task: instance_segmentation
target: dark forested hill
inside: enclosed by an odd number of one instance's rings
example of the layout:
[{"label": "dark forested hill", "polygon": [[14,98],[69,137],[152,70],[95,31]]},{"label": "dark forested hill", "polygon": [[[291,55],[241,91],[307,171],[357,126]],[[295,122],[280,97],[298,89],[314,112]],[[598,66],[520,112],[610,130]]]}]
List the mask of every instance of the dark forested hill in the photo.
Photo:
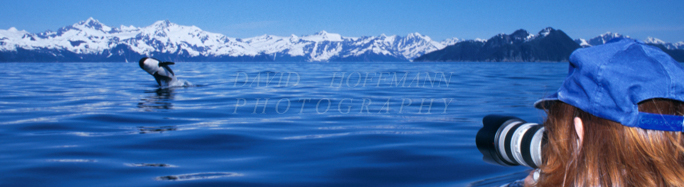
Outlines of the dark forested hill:
[{"label": "dark forested hill", "polygon": [[472,40],[460,42],[444,48],[444,49],[431,52],[417,58],[413,61],[489,61],[512,62],[519,62],[526,61],[530,62],[543,61],[567,61],[572,51],[580,47],[577,43],[561,30],[557,30],[549,27],[540,31],[537,35],[531,34],[524,30],[518,30],[509,35],[505,34],[499,34],[485,41]]}]

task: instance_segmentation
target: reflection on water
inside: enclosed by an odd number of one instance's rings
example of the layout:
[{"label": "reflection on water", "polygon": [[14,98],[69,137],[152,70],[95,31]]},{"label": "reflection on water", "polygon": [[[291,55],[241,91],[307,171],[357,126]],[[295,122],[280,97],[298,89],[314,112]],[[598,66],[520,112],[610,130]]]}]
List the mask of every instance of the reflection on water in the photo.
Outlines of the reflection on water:
[{"label": "reflection on water", "polygon": [[140,100],[142,101],[138,103],[138,108],[144,109],[146,111],[152,111],[156,109],[172,109],[173,105],[171,101],[174,99],[174,91],[175,87],[167,87],[165,88],[159,88],[153,91],[145,91],[146,94],[149,94],[144,98]]},{"label": "reflection on water", "polygon": [[228,177],[238,177],[243,176],[243,174],[230,172],[207,172],[203,173],[196,173],[177,175],[173,175],[158,177],[155,179],[159,180],[180,181],[195,180],[208,179],[212,179]]},{"label": "reflection on water", "polygon": [[142,126],[138,128],[140,134],[157,133],[162,133],[168,131],[173,131],[177,130],[177,127],[175,126],[170,126],[152,127]]},{"label": "reflection on water", "polygon": [[174,165],[162,163],[127,163],[126,166],[135,167],[179,167]]},{"label": "reflection on water", "polygon": [[168,131],[173,131],[177,130],[176,126],[162,126],[160,127],[138,127],[139,132],[140,130],[140,134],[158,133],[162,133]]}]

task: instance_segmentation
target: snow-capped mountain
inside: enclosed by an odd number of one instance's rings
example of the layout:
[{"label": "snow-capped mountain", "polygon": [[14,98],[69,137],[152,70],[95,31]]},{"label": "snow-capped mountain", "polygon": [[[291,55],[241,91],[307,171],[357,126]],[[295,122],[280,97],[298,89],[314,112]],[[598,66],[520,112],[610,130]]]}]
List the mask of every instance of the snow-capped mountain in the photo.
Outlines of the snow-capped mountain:
[{"label": "snow-capped mountain", "polygon": [[618,33],[607,32],[605,33],[600,35],[596,37],[586,40],[581,38],[574,41],[581,45],[581,47],[586,47],[604,44],[613,39],[618,38],[630,38],[630,36],[624,35],[622,35]]},{"label": "snow-capped mountain", "polygon": [[151,56],[165,60],[184,61],[398,61],[407,61],[429,52],[441,49],[448,45],[459,42],[459,38],[452,38],[439,42],[418,33],[412,33],[405,36],[385,36],[344,37],[339,34],[322,31],[311,35],[299,36],[293,35],[284,37],[280,36],[266,35],[243,39],[228,37],[222,34],[207,32],[195,26],[184,26],[165,21],[158,21],[149,26],[143,27],[126,26],[110,27],[92,18],[61,28],[56,32],[30,33],[12,28],[0,31],[0,61],[135,61],[143,56]]},{"label": "snow-capped mountain", "polygon": [[[618,38],[632,38],[628,35],[624,35],[617,33],[607,32],[591,39],[587,40],[580,38],[574,41],[579,44],[583,47],[587,47],[604,44],[613,39]],[[670,50],[680,50],[684,49],[684,42],[681,41],[676,43],[669,43],[659,39],[651,37],[647,37],[643,42],[647,44],[657,45],[661,45]]]},{"label": "snow-capped mountain", "polygon": [[683,50],[684,48],[684,42],[681,41],[676,43],[672,43],[664,42],[664,41],[657,38],[649,37],[648,36],[646,40],[644,40],[644,43],[657,45],[661,45],[667,49],[672,50]]},{"label": "snow-capped mountain", "polygon": [[[684,42],[670,43],[664,41],[656,38],[651,37],[647,37],[646,40],[643,40],[644,43],[657,47],[669,55],[674,59],[680,62],[684,62]],[[587,47],[604,44],[613,39],[618,38],[632,38],[629,36],[616,33],[607,32],[607,33],[602,34],[589,40],[582,39],[582,38],[573,40],[577,43],[582,47]]]}]

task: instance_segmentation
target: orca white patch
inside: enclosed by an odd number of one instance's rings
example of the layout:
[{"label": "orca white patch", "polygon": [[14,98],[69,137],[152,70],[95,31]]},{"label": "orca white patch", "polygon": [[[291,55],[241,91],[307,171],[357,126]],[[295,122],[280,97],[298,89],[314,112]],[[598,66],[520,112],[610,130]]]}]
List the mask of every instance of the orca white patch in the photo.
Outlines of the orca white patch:
[{"label": "orca white patch", "polygon": [[148,57],[143,57],[139,62],[139,66],[148,73],[154,77],[159,86],[170,86],[172,82],[177,81],[174,73],[169,66],[176,64],[173,62],[162,62],[157,59]]}]

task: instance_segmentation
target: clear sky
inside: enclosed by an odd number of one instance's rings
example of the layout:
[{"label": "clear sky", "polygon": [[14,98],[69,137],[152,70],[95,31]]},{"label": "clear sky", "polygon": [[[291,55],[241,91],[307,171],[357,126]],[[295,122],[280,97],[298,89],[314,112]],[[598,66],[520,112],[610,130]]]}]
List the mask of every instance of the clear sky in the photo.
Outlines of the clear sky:
[{"label": "clear sky", "polygon": [[34,33],[57,29],[92,17],[109,26],[132,25],[138,27],[148,26],[159,20],[167,20],[182,25],[194,25],[206,31],[224,34],[231,37],[244,38],[266,34],[282,36],[312,34],[322,30],[347,36],[404,35],[415,32],[429,36],[435,40],[457,37],[462,39],[487,38],[499,33],[511,33],[518,29],[526,29],[533,34],[548,26],[565,31],[570,37],[588,39],[609,31],[628,35],[637,39],[644,39],[649,36],[656,37],[668,42],[684,41],[684,0],[643,0],[637,1],[629,0],[611,1],[589,0],[559,1],[554,0],[540,1],[520,0],[516,1],[416,0],[224,0],[190,0],[184,1],[168,0],[164,1],[134,0],[129,1],[107,0],[68,1],[2,0],[0,10],[0,29],[16,28]]}]

